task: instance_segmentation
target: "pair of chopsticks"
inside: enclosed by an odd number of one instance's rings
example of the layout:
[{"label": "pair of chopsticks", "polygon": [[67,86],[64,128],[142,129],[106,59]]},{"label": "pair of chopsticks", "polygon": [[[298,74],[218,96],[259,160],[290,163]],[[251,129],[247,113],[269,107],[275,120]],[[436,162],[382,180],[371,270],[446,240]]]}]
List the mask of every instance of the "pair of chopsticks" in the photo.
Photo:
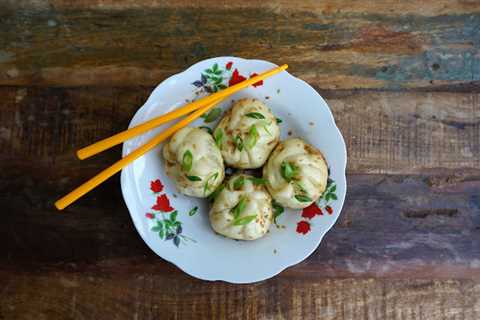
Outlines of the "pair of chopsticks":
[{"label": "pair of chopsticks", "polygon": [[227,97],[248,86],[272,76],[288,68],[288,65],[284,65],[277,67],[248,79],[225,89],[197,100],[182,107],[155,118],[144,123],[83,148],[77,151],[77,156],[82,160],[92,156],[163,124],[188,114],[189,115],[156,136],[140,147],[98,174],[55,202],[55,205],[58,210],[62,210],[121,170],[129,164],[149,151],[172,135],[177,131],[186,126],[208,111],[217,104]]}]

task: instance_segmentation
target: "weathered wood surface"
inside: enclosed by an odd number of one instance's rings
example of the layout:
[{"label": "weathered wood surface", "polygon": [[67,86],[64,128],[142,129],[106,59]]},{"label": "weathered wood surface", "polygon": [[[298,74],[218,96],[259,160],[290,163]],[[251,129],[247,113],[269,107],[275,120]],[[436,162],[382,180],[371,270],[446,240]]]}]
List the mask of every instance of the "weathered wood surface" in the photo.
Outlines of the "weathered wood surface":
[{"label": "weathered wood surface", "polygon": [[[374,173],[403,174],[421,173],[431,169],[480,169],[480,93],[383,92],[321,91],[332,108],[337,124],[345,136],[348,152],[348,172],[352,174]],[[31,175],[43,177],[46,169],[52,179],[68,179],[80,175],[84,178],[117,159],[120,152],[110,152],[86,161],[78,161],[74,155],[75,150],[124,129],[139,106],[143,104],[151,91],[151,87],[93,88],[66,88],[0,87],[0,95],[2,103],[2,125],[0,129],[0,147],[3,151],[0,158],[4,166],[24,166],[23,170],[34,170]],[[455,174],[463,175],[461,171]]]},{"label": "weathered wood surface", "polygon": [[[478,90],[480,78],[480,31],[480,4],[476,1],[425,1],[419,6],[417,1],[395,2],[397,1],[373,2],[357,5],[352,1],[343,1],[336,5],[333,1],[307,2],[303,6],[282,1],[268,5],[256,6],[259,0],[252,4],[218,5],[211,1],[206,4],[197,3],[190,6],[184,0],[181,10],[172,2],[145,1],[136,5],[133,1],[118,5],[113,1],[30,1],[39,4],[22,10],[22,3],[0,4],[0,85],[74,86],[81,85],[125,86],[130,85],[155,85],[167,76],[182,70],[187,66],[207,57],[227,55],[264,59],[279,63],[289,63],[293,73],[322,89],[381,88],[441,88],[445,86],[464,86]],[[117,6],[125,10],[105,10]],[[143,3],[151,5],[146,9],[142,7]]]},{"label": "weathered wood surface", "polygon": [[[293,275],[359,277],[371,276],[394,277],[428,276],[473,278],[480,275],[480,223],[479,94],[457,93],[327,92],[326,96],[347,141],[349,157],[349,190],[345,207],[339,222],[316,253],[305,262],[292,270]],[[143,244],[134,230],[120,194],[117,178],[100,187],[58,216],[53,210],[52,202],[61,195],[117,159],[120,149],[108,152],[88,161],[78,161],[73,154],[76,148],[118,131],[126,125],[136,109],[146,98],[150,88],[10,88],[1,89],[3,127],[0,141],[2,170],[0,177],[2,184],[0,204],[5,211],[4,221],[0,226],[0,251],[6,253],[4,263],[18,267],[54,265],[72,262],[83,264],[88,268],[104,264],[118,270],[130,269],[133,262],[139,268],[172,268],[153,264],[157,259]],[[143,255],[148,257],[142,262],[134,260]]]},{"label": "weathered wood surface", "polygon": [[[90,319],[101,318],[166,319],[211,318],[274,319],[452,319],[473,320],[480,319],[480,3],[476,0],[400,1],[391,0],[287,1],[229,1],[97,0],[26,0],[0,2],[0,209],[0,319]],[[53,201],[115,160],[121,155],[118,148],[86,161],[77,161],[74,150],[125,128],[134,113],[155,86],[166,77],[208,56],[233,55],[291,64],[290,72],[308,81],[327,99],[348,145],[348,195],[340,220],[309,259],[272,279],[256,284],[241,286],[195,280],[153,254],[136,233],[120,193],[118,177],[112,179],[60,214],[53,209]]]},{"label": "weathered wood surface", "polygon": [[413,0],[398,1],[394,0],[366,0],[361,2],[354,0],[335,0],[315,1],[307,0],[302,1],[278,0],[273,1],[253,0],[246,1],[238,0],[231,0],[225,3],[214,0],[192,1],[186,0],[64,0],[22,0],[6,2],[6,7],[12,10],[20,8],[30,9],[53,9],[57,10],[84,9],[97,9],[120,10],[138,8],[142,9],[159,8],[185,8],[196,7],[220,9],[237,8],[264,8],[276,11],[306,11],[324,14],[352,12],[361,13],[379,13],[388,15],[413,14],[428,16],[437,15],[471,13],[480,11],[478,4],[475,0],[450,0],[424,1],[420,2]]},{"label": "weathered wood surface", "polygon": [[246,286],[204,282],[186,277],[173,277],[166,273],[125,273],[120,275],[103,272],[69,272],[8,273],[0,272],[0,277],[5,279],[3,289],[0,293],[0,315],[5,319],[164,319],[276,319],[307,320],[311,319],[340,320],[364,319],[433,320],[477,320],[480,316],[480,283],[469,280],[390,280],[322,280],[314,282],[309,280],[278,277],[269,281]]}]

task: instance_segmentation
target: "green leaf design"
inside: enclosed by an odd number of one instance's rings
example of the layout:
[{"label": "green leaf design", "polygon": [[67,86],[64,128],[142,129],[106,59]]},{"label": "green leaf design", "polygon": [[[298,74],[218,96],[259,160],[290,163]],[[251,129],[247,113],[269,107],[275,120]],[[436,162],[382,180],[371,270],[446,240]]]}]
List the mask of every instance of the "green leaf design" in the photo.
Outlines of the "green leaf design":
[{"label": "green leaf design", "polygon": [[245,209],[248,201],[246,197],[242,197],[237,204],[237,205],[232,208],[232,213],[234,217],[236,220]]},{"label": "green leaf design", "polygon": [[161,226],[155,226],[151,228],[151,231],[158,232],[163,229]]},{"label": "green leaf design", "polygon": [[280,167],[281,176],[288,182],[290,182],[298,173],[298,168],[293,164],[287,161],[283,161]]},{"label": "green leaf design", "polygon": [[249,130],[249,132],[246,139],[245,140],[245,147],[248,149],[252,149],[255,145],[257,142],[259,135],[257,129],[255,125],[252,125]]},{"label": "green leaf design", "polygon": [[191,209],[188,213],[189,216],[192,216],[196,214],[198,210],[198,206],[195,206],[195,207]]},{"label": "green leaf design", "polygon": [[256,112],[251,112],[244,115],[247,117],[249,117],[255,119],[265,119],[265,116],[263,114]]},{"label": "green leaf design", "polygon": [[250,177],[249,179],[253,184],[258,186],[259,185],[265,185],[267,181],[265,180],[267,179],[255,177]]},{"label": "green leaf design", "polygon": [[239,190],[243,187],[245,182],[245,177],[243,176],[238,177],[233,183],[233,186],[234,190]]},{"label": "green leaf design", "polygon": [[219,70],[218,64],[216,62],[212,67],[212,71],[214,72],[218,70]]},{"label": "green leaf design", "polygon": [[204,194],[206,194],[209,189],[209,185],[211,181],[214,182],[217,178],[219,174],[220,173],[216,172],[208,178],[205,183],[204,188]]},{"label": "green leaf design", "polygon": [[170,220],[172,223],[176,221],[176,218],[178,214],[178,211],[177,210],[173,211],[170,215]]},{"label": "green leaf design", "polygon": [[218,77],[214,79],[214,83],[217,85],[221,84],[223,80],[223,79],[222,77]]},{"label": "green leaf design", "polygon": [[283,121],[283,120],[277,117],[276,120],[277,124],[281,124]]},{"label": "green leaf design", "polygon": [[201,178],[197,176],[190,176],[188,175],[186,176],[188,180],[193,182],[200,181],[201,181]]},{"label": "green leaf design", "polygon": [[332,194],[328,193],[325,195],[325,199],[327,202],[330,201],[331,197],[330,199],[331,195]]},{"label": "green leaf design", "polygon": [[233,225],[236,226],[242,225],[246,225],[250,223],[256,219],[257,215],[250,215],[246,216],[243,217],[239,218],[238,218],[233,221]]},{"label": "green leaf design", "polygon": [[162,239],[164,238],[164,231],[162,228],[159,232],[159,236],[161,240]]},{"label": "green leaf design", "polygon": [[309,197],[304,195],[295,195],[296,200],[300,202],[310,202],[313,200]]},{"label": "green leaf design", "polygon": [[191,170],[193,163],[193,156],[190,150],[186,150],[184,154],[182,160],[182,170],[186,172],[188,172]]},{"label": "green leaf design", "polygon": [[272,201],[273,215],[274,222],[275,224],[277,223],[276,221],[277,217],[281,215],[284,211],[284,210],[283,206],[282,206],[274,200]]},{"label": "green leaf design", "polygon": [[217,128],[214,133],[214,139],[216,144],[219,149],[221,149],[222,145],[223,137],[223,130],[219,128]]},{"label": "green leaf design", "polygon": [[238,135],[236,135],[233,139],[233,141],[235,145],[236,148],[240,151],[244,150],[243,149],[244,143],[242,138]]},{"label": "green leaf design", "polygon": [[176,247],[179,247],[180,241],[180,237],[176,236],[173,238],[173,242]]},{"label": "green leaf design", "polygon": [[332,193],[336,192],[336,185],[333,185],[330,190],[330,192],[334,192]]},{"label": "green leaf design", "polygon": [[209,123],[214,121],[221,115],[222,111],[220,108],[216,107],[217,108],[213,108],[204,118],[204,122],[206,123]]},{"label": "green leaf design", "polygon": [[336,195],[337,194],[331,193],[331,199],[333,200],[337,200],[338,199]]},{"label": "green leaf design", "polygon": [[213,131],[210,127],[206,126],[201,126],[198,128],[206,130],[209,134],[213,135]]},{"label": "green leaf design", "polygon": [[205,69],[204,72],[208,74],[210,74],[214,73],[214,71],[210,69]]},{"label": "green leaf design", "polygon": [[218,87],[221,89],[226,89],[227,87],[227,86],[223,84],[219,84]]},{"label": "green leaf design", "polygon": [[173,225],[173,223],[169,220],[164,220],[164,223],[165,229],[170,229]]}]

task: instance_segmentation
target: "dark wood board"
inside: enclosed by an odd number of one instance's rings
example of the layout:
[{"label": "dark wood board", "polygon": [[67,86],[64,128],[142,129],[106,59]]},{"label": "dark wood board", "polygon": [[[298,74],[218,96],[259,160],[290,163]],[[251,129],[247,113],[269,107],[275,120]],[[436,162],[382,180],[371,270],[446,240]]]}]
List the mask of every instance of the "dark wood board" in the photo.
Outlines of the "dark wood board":
[{"label": "dark wood board", "polygon": [[[480,316],[480,5],[476,0],[400,1],[391,0],[251,1],[75,0],[24,0],[0,2],[0,241],[0,319],[314,319],[477,320]],[[328,102],[348,145],[348,192],[341,218],[309,258],[272,279],[249,285],[235,285],[194,279],[149,251],[134,228],[120,192],[118,175],[61,213],[54,210],[53,201],[119,158],[120,147],[83,162],[76,159],[74,153],[79,148],[123,129],[151,91],[163,79],[206,57],[232,55],[290,64],[289,72],[309,82]]]},{"label": "dark wood board", "polygon": [[[416,11],[413,2],[393,5],[394,1],[387,1],[376,10],[375,1],[359,6],[350,1],[335,5],[332,0],[329,6],[306,1],[304,6],[278,4],[269,6],[246,5],[230,5],[198,4],[176,7],[172,1],[167,5],[152,5],[142,8],[142,3],[125,5],[123,10],[108,10],[110,1],[76,1],[45,1],[47,5],[32,6],[27,9],[20,8],[22,4],[0,5],[0,85],[78,86],[83,85],[127,86],[132,85],[155,85],[162,79],[202,59],[213,56],[232,55],[290,64],[292,73],[323,89],[379,88],[388,89],[411,88],[441,88],[447,86],[479,87],[480,60],[478,56],[480,21],[480,5],[475,1],[426,1],[421,10]],[[384,10],[390,5],[392,11]]]}]

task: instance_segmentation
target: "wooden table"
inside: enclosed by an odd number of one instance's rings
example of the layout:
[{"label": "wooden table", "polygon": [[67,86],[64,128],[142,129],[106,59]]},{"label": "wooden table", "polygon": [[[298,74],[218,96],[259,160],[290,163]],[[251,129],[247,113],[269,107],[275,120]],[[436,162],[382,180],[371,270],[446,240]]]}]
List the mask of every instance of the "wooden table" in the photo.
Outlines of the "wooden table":
[{"label": "wooden table", "polygon": [[[77,0],[26,0],[0,2],[0,209],[0,319],[211,319],[215,318],[260,319],[480,319],[480,2],[476,0],[405,0],[243,1]],[[201,281],[188,276],[150,251],[135,231],[119,190],[119,178],[115,177],[61,213],[54,210],[53,201],[121,156],[119,148],[82,162],[75,159],[74,150],[125,128],[137,108],[143,104],[153,87],[167,77],[204,58],[225,55],[264,59],[290,65],[289,72],[309,82],[327,99],[348,145],[348,194],[341,218],[309,259],[269,280],[247,286]]]}]

